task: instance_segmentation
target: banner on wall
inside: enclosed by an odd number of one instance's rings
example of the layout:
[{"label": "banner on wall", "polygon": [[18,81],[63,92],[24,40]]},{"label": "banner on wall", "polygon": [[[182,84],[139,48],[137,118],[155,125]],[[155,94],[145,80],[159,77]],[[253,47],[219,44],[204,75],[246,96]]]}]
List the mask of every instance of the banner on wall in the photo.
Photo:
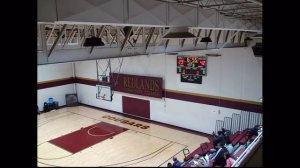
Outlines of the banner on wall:
[{"label": "banner on wall", "polygon": [[146,96],[158,98],[162,98],[162,78],[154,77],[141,76],[124,74],[112,73],[111,75],[112,81],[111,79],[112,86],[112,90],[117,91],[133,94],[141,95]]}]

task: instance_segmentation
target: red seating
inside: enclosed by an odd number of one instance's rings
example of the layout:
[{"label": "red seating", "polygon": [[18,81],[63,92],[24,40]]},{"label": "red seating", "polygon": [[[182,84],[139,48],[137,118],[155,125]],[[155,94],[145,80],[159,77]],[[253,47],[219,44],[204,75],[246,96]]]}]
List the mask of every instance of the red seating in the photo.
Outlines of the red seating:
[{"label": "red seating", "polygon": [[201,146],[187,156],[185,157],[188,159],[189,159],[193,158],[195,154],[203,155],[201,154],[203,153],[202,150]]},{"label": "red seating", "polygon": [[230,140],[231,142],[242,132],[238,131],[237,132],[230,136]]},{"label": "red seating", "polygon": [[245,136],[238,142],[243,145],[247,143],[248,139],[247,136]]},{"label": "red seating", "polygon": [[257,135],[253,135],[250,139],[251,141],[255,140],[256,136]]},{"label": "red seating", "polygon": [[233,146],[234,146],[239,143],[239,141],[246,135],[244,134],[240,134],[231,142]]},{"label": "red seating", "polygon": [[210,142],[209,144],[208,142],[208,148],[209,150],[214,148],[213,143],[214,142]]},{"label": "red seating", "polygon": [[250,128],[245,128],[247,129],[243,130],[243,134],[247,134],[250,130]]}]

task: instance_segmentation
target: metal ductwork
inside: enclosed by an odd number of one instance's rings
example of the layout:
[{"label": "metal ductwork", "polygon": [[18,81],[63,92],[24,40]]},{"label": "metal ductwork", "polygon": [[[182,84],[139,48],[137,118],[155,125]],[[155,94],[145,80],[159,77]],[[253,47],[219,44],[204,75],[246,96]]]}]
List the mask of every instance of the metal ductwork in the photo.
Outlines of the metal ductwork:
[{"label": "metal ductwork", "polygon": [[196,36],[188,31],[189,28],[187,27],[170,27],[168,31],[169,31],[169,32],[161,38],[166,39],[180,39],[193,38],[197,38]]}]

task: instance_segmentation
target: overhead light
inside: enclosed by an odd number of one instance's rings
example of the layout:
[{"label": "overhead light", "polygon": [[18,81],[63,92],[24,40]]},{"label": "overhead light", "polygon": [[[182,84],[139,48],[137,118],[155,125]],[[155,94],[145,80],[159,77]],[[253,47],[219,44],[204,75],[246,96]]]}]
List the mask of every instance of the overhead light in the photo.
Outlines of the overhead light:
[{"label": "overhead light", "polygon": [[168,33],[161,38],[166,39],[180,39],[193,38],[197,38],[196,36],[188,31],[188,27],[170,27],[169,29],[169,33]]},{"label": "overhead light", "polygon": [[96,38],[98,37],[92,36],[94,37],[86,38],[84,44],[82,45],[86,47],[95,46],[104,46],[105,45],[102,40],[101,38]]},{"label": "overhead light", "polygon": [[200,42],[208,42],[206,43],[211,42],[212,42],[211,38],[209,37],[203,37]]}]

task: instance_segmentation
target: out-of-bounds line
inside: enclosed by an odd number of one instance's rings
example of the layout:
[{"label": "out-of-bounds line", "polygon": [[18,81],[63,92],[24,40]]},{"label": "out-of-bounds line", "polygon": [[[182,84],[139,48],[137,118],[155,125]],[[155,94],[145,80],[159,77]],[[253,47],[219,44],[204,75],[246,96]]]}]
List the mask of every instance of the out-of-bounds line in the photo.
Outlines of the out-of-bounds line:
[{"label": "out-of-bounds line", "polygon": [[165,148],[158,152],[154,155],[149,158],[143,160],[133,163],[127,165],[123,165],[119,167],[124,167],[136,164],[147,160],[151,159],[161,153],[165,150],[172,146],[174,143],[175,145],[175,142],[171,142],[173,143],[169,146]]},{"label": "out-of-bounds line", "polygon": [[[76,153],[72,153],[72,154],[60,157],[54,158],[47,158],[37,157],[38,159],[47,160],[55,160],[65,158],[73,155]],[[37,145],[38,147],[43,144],[49,141],[44,141],[46,142],[43,142]],[[66,150],[56,145],[54,146],[56,146],[66,151]],[[53,145],[55,144],[49,143]],[[67,152],[71,153],[68,151],[67,151]]]},{"label": "out-of-bounds line", "polygon": [[143,132],[137,131],[138,132],[142,134],[143,134],[154,137],[167,141],[176,143],[177,144],[187,147],[188,147],[188,145],[183,144],[173,141],[168,140],[160,137],[148,134]]},{"label": "out-of-bounds line", "polygon": [[[183,144],[173,141],[168,140],[157,136],[152,135],[142,132],[135,130],[131,130],[134,131],[139,132],[139,133],[154,137],[158,138],[162,140],[164,140],[170,142],[176,142],[174,143],[179,144],[187,147],[188,145]],[[82,116],[88,118],[100,121],[103,121],[101,120],[90,117],[80,114],[78,114],[74,112],[68,111],[68,112]]]},{"label": "out-of-bounds line", "polygon": [[188,147],[185,147],[178,152],[173,155],[161,164],[157,167],[159,167],[166,163],[166,162],[175,156],[183,150],[187,148]]},{"label": "out-of-bounds line", "polygon": [[47,160],[56,160],[68,157],[74,155],[72,154],[64,156],[61,157],[53,158],[47,158],[37,157],[38,159]]},{"label": "out-of-bounds line", "polygon": [[56,120],[67,116],[73,115],[75,114],[68,114],[66,115],[65,115],[55,118],[50,119],[45,122],[39,124],[38,127],[40,127],[48,123]]},{"label": "out-of-bounds line", "polygon": [[49,118],[54,117],[60,114],[63,114],[67,111],[62,111],[60,112],[53,112],[53,114],[57,114],[56,115],[44,117],[43,118],[39,118],[36,120],[40,120]]},{"label": "out-of-bounds line", "polygon": [[169,142],[169,143],[165,145],[157,150],[151,153],[141,157],[138,157],[138,158],[127,161],[122,162],[113,164],[98,166],[97,167],[113,166],[119,165],[124,163],[128,163],[133,161],[141,159],[156,153],[159,152],[159,151],[164,149],[165,148],[169,148],[166,146],[169,146],[171,144],[172,147],[172,143],[175,143],[173,142]]},{"label": "out-of-bounds line", "polygon": [[[108,165],[94,166],[91,167],[101,167],[110,166],[114,166],[125,163],[131,162],[139,159],[144,158],[150,155],[152,155],[152,154],[157,152],[161,150],[167,146],[173,142],[171,142],[167,144],[155,151],[151,153],[144,156],[138,157],[138,158],[127,161],[122,162],[118,163],[110,164]],[[49,165],[59,167],[63,167],[65,166],[60,166],[49,164],[48,165]],[[42,161],[37,161],[40,163],[45,164],[47,165],[46,163],[40,162]]]},{"label": "out-of-bounds line", "polygon": [[39,163],[50,166],[55,167],[62,167],[64,166],[59,166],[45,163],[38,161],[38,163]]}]

